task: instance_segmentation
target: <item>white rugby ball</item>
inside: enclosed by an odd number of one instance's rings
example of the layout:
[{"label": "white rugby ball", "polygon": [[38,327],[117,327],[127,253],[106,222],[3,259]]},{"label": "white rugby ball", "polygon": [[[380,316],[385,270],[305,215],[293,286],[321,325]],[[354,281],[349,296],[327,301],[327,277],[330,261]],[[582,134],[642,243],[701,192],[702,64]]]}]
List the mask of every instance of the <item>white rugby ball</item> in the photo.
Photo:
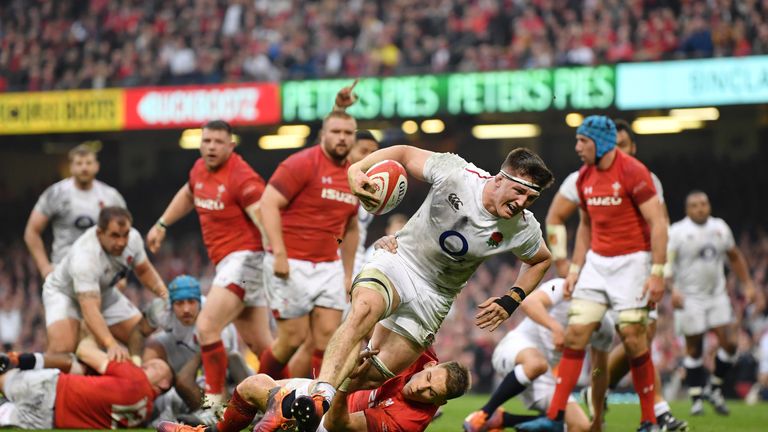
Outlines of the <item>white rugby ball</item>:
[{"label": "white rugby ball", "polygon": [[360,203],[367,212],[376,215],[386,214],[398,206],[402,201],[405,196],[407,189],[407,176],[404,167],[398,162],[391,160],[384,160],[372,166],[366,173],[373,187],[373,194],[380,200],[378,205],[373,207]]}]

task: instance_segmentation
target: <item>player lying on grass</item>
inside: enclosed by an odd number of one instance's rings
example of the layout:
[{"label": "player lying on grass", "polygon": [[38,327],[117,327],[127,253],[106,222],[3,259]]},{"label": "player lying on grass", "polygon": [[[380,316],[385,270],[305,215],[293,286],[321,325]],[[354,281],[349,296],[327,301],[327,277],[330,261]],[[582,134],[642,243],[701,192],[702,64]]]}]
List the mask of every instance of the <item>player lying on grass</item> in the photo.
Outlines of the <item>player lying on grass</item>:
[{"label": "player lying on grass", "polygon": [[[373,165],[384,160],[394,160],[402,164],[410,176],[431,183],[429,193],[421,207],[392,240],[397,250],[378,250],[357,276],[353,286],[350,312],[329,343],[317,383],[311,390],[311,397],[296,397],[299,431],[312,430],[329,406],[335,390],[354,366],[356,348],[373,328],[372,345],[382,352],[368,377],[374,387],[405,370],[429,347],[456,297],[480,264],[488,257],[503,253],[512,253],[524,263],[515,284],[505,295],[488,299],[479,306],[476,323],[480,328],[492,331],[511,315],[527,294],[537,286],[550,265],[550,254],[543,240],[539,224],[531,212],[526,210],[552,182],[553,176],[539,156],[523,147],[512,150],[503,161],[498,174],[492,175],[454,154],[431,152],[408,146],[395,146],[374,152],[349,168],[351,190],[366,204],[374,205],[378,199],[369,192],[370,180],[364,173]],[[310,403],[315,407],[313,411],[306,412],[300,408]]]},{"label": "player lying on grass", "polygon": [[40,353],[0,353],[0,389],[9,401],[0,404],[0,427],[12,426],[27,429],[107,429],[139,427],[146,422],[155,398],[169,389],[173,381],[173,374],[167,363],[159,359],[148,360],[140,368],[129,361],[110,361],[107,353],[98,348],[94,340],[90,337],[81,341],[77,348],[77,358],[100,374],[87,376],[64,373],[59,369],[70,369],[73,362],[72,356],[63,354],[44,355]]},{"label": "player lying on grass", "polygon": [[[360,353],[359,359],[361,363],[346,382],[338,390],[317,431],[422,431],[427,428],[438,408],[449,400],[463,395],[469,389],[470,377],[468,369],[454,361],[438,364],[433,350],[429,348],[406,370],[380,387],[373,389],[362,389],[363,383],[356,377],[364,377],[372,364],[370,358],[379,352],[366,350]],[[258,412],[265,412],[264,416],[254,427],[254,432],[264,432],[288,429],[295,425],[292,410],[295,389],[308,386],[310,379],[296,378],[276,381],[265,374],[259,374],[248,378],[237,386],[222,419],[216,426],[216,432],[237,432],[248,427]],[[204,427],[193,427],[163,421],[156,429],[161,432],[182,432],[203,431]]]},{"label": "player lying on grass", "polygon": [[[492,364],[497,373],[504,375],[503,380],[483,408],[470,414],[464,421],[464,430],[470,432],[502,430],[507,427],[515,427],[519,430],[527,430],[520,424],[539,417],[530,415],[511,415],[500,408],[505,402],[519,394],[526,407],[544,414],[547,409],[555,388],[556,379],[552,370],[560,360],[564,341],[564,329],[567,324],[568,310],[571,303],[570,298],[565,298],[563,290],[564,279],[558,278],[543,283],[521,306],[528,317],[501,340],[493,353]],[[573,397],[569,398],[565,412],[565,421],[569,431],[601,430],[603,418],[603,401],[607,386],[607,361],[614,334],[614,323],[606,314],[601,322],[599,330],[593,334],[591,340],[593,404],[598,409],[592,423]]]}]

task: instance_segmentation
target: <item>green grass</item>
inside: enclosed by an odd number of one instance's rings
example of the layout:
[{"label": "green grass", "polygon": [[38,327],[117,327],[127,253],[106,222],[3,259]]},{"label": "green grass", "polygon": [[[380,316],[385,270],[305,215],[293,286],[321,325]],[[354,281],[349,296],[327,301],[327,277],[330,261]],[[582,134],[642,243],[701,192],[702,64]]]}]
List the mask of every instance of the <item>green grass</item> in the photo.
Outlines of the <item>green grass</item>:
[{"label": "green grass", "polygon": [[[753,406],[746,406],[743,402],[729,401],[728,405],[731,410],[731,414],[728,418],[716,415],[710,406],[705,406],[705,415],[698,417],[689,416],[690,403],[686,401],[671,403],[673,412],[677,417],[686,419],[691,427],[690,431],[701,432],[718,432],[732,430],[742,432],[763,432],[768,431],[768,403],[763,403]],[[443,409],[443,415],[433,422],[427,430],[429,432],[450,432],[460,431],[464,417],[471,412],[480,408],[486,402],[488,397],[484,395],[467,395],[458,399],[450,401]],[[639,425],[639,404],[611,404],[606,419],[606,431],[613,432],[635,431]],[[522,414],[527,412],[517,400],[509,401],[505,406],[508,411]]]}]

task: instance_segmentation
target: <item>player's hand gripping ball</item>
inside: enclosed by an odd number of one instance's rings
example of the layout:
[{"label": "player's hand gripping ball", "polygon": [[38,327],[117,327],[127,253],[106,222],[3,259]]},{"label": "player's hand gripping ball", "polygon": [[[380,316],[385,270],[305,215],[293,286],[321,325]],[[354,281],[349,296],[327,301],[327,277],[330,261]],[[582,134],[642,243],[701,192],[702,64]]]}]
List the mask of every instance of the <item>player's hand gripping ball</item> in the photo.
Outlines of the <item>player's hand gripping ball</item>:
[{"label": "player's hand gripping ball", "polygon": [[374,206],[367,205],[361,202],[361,204],[366,211],[372,214],[377,215],[386,214],[395,208],[402,202],[407,190],[407,176],[404,167],[398,162],[391,160],[384,160],[372,166],[366,173],[369,179],[373,190],[369,190],[378,200],[378,204]]}]

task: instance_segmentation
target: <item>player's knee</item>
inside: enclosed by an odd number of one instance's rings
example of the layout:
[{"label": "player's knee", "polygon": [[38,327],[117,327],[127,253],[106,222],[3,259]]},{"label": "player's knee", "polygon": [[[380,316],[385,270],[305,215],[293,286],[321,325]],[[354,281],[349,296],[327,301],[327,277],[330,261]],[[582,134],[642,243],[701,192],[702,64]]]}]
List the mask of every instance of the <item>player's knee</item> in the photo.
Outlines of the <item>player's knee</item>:
[{"label": "player's knee", "polygon": [[546,373],[549,367],[547,361],[543,358],[535,358],[526,363],[523,368],[525,373],[529,380],[533,380],[538,377]]},{"label": "player's knee", "polygon": [[214,318],[206,314],[204,315],[201,313],[198,317],[195,324],[198,335],[203,343],[208,340],[220,338],[220,334],[223,329],[216,321]]},{"label": "player's knee", "polygon": [[601,321],[607,309],[606,305],[588,300],[580,299],[573,299],[568,313],[569,317],[568,324],[585,325],[596,323]]},{"label": "player's knee", "polygon": [[259,374],[248,377],[237,385],[237,392],[244,400],[253,405],[256,405],[258,395],[261,389],[269,390],[276,385],[275,381],[272,378],[265,374]]}]

